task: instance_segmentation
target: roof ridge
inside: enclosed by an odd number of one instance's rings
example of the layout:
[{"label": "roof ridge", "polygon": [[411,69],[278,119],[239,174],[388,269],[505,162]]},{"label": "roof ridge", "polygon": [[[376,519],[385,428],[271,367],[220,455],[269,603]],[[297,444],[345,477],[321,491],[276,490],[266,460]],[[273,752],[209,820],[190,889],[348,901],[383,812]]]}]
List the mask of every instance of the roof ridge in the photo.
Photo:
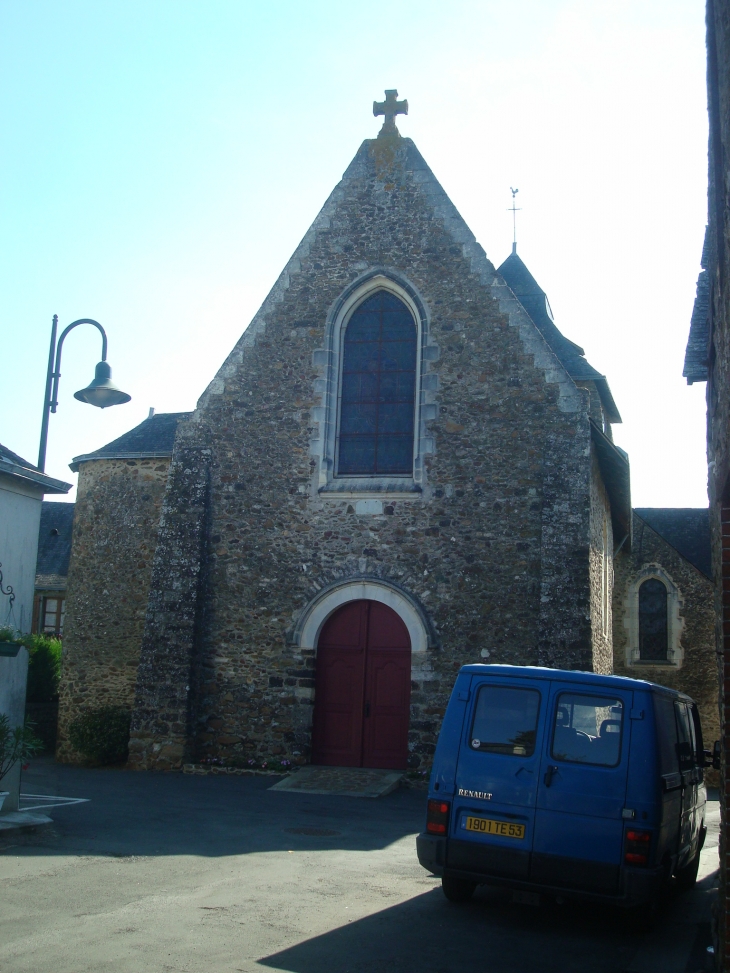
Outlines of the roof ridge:
[{"label": "roof ridge", "polygon": [[131,429],[115,439],[93,451],[74,457],[69,467],[77,473],[79,463],[97,459],[159,457],[171,455],[179,423],[192,415],[192,412],[172,412],[170,413],[157,413],[147,417]]}]

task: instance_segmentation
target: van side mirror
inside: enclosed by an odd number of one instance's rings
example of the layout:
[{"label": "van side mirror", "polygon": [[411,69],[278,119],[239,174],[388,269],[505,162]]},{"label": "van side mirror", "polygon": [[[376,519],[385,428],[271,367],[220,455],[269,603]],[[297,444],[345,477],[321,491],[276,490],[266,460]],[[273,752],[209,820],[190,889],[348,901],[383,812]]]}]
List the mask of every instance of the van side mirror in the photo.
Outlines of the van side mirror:
[{"label": "van side mirror", "polygon": [[721,744],[719,740],[714,743],[711,762],[711,766],[716,770],[721,770]]}]

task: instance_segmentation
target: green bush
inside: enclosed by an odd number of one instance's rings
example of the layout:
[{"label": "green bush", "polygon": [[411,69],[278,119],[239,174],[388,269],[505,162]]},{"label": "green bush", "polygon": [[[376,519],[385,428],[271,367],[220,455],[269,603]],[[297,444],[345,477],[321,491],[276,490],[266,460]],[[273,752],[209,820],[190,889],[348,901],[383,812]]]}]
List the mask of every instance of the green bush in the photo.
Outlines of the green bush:
[{"label": "green bush", "polygon": [[93,762],[100,764],[107,764],[121,762],[127,760],[131,715],[128,710],[119,706],[108,706],[85,711],[69,725],[69,739],[74,749]]},{"label": "green bush", "polygon": [[27,692],[28,701],[39,702],[44,702],[52,700],[57,696],[61,672],[61,663],[62,645],[60,639],[44,634],[22,636],[22,641],[29,652],[29,662]]},{"label": "green bush", "polygon": [[0,641],[5,642],[11,642],[15,640],[15,634],[14,629],[8,626],[0,627]]},{"label": "green bush", "polygon": [[0,781],[13,767],[19,761],[25,761],[37,753],[43,750],[43,743],[35,737],[33,724],[27,722],[22,726],[17,726],[11,729],[8,716],[0,713]]}]

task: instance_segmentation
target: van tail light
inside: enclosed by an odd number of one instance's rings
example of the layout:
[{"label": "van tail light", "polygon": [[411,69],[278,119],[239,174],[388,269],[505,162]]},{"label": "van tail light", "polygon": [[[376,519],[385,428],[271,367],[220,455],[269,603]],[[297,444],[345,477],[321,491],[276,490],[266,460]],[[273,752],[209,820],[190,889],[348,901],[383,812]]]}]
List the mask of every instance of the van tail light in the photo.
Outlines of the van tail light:
[{"label": "van tail light", "polygon": [[430,834],[445,836],[448,830],[448,823],[450,808],[450,803],[439,799],[428,799],[426,831]]},{"label": "van tail light", "polygon": [[649,863],[651,840],[651,832],[633,829],[626,830],[625,839],[624,860],[626,864],[642,866]]}]

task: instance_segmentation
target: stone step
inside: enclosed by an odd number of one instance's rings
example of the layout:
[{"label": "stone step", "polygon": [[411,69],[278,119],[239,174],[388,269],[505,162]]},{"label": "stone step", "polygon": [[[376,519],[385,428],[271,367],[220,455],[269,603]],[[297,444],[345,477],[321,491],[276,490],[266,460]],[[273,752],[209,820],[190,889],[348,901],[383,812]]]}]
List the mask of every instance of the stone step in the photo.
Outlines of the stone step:
[{"label": "stone step", "polygon": [[364,768],[305,766],[272,786],[270,790],[303,792],[313,794],[375,798],[389,794],[399,787],[403,774],[399,771]]}]

